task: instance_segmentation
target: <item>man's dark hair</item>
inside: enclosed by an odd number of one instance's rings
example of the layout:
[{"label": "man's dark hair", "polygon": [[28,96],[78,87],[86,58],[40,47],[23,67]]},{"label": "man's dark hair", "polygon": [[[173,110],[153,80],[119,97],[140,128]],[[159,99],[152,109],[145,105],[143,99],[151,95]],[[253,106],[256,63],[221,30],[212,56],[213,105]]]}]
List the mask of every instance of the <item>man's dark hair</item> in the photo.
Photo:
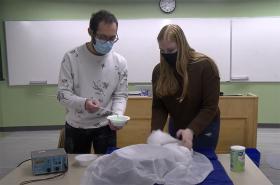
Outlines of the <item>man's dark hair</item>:
[{"label": "man's dark hair", "polygon": [[98,27],[98,26],[100,22],[104,22],[109,24],[116,23],[116,24],[118,28],[118,22],[116,18],[113,14],[108,11],[104,10],[101,10],[97,12],[92,14],[90,21],[90,25],[89,25],[91,30],[92,30],[94,34],[96,34]]}]

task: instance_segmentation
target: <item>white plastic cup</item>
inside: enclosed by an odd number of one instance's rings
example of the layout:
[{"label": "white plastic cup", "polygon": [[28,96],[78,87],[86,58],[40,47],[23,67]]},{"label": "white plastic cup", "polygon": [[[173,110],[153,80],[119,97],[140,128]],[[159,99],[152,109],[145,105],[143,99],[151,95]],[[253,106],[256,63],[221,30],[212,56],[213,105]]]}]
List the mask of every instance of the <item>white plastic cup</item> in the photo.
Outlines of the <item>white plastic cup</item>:
[{"label": "white plastic cup", "polygon": [[236,172],[243,172],[245,169],[245,148],[244,146],[234,145],[230,147],[230,167],[231,171]]},{"label": "white plastic cup", "polygon": [[77,161],[80,166],[84,166],[84,167],[89,165],[90,163],[96,159],[97,159],[98,156],[94,154],[81,154],[76,156],[75,155],[75,160]]}]

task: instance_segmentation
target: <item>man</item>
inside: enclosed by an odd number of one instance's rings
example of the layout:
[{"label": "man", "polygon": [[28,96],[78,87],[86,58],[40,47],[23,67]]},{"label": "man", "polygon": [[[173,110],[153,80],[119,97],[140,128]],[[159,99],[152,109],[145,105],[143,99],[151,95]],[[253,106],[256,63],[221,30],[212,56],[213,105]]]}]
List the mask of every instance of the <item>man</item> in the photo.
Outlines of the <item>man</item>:
[{"label": "man", "polygon": [[67,153],[91,153],[91,146],[93,146],[95,153],[101,154],[106,152],[107,148],[116,146],[116,130],[121,129],[109,123],[106,117],[114,112],[118,114],[124,114],[128,95],[127,70],[127,66],[125,58],[111,50],[113,46],[118,40],[117,30],[118,28],[118,22],[115,16],[111,13],[105,10],[101,10],[93,14],[90,21],[88,32],[91,37],[91,41],[84,44],[66,53],[61,64],[58,86],[58,101],[66,108],[65,139],[64,147]]}]

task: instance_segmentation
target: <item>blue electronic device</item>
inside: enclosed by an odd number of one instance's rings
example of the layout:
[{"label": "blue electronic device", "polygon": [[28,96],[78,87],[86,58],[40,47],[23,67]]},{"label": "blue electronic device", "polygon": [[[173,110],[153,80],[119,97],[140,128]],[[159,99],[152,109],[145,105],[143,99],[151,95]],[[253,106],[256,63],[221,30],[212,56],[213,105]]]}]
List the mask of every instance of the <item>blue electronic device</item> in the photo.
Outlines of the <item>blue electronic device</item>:
[{"label": "blue electronic device", "polygon": [[59,149],[40,150],[31,152],[32,170],[33,175],[39,175],[53,173],[63,172],[67,171],[68,167],[68,158],[66,153],[64,149],[62,148],[57,148]]}]

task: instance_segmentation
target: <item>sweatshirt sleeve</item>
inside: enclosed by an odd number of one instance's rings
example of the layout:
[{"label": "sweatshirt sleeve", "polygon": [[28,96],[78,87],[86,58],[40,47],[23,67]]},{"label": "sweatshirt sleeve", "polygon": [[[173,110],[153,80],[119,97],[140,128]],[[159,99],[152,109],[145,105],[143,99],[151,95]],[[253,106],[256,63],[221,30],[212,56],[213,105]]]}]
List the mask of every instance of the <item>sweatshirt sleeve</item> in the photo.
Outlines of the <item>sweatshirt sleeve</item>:
[{"label": "sweatshirt sleeve", "polygon": [[58,83],[57,98],[60,103],[67,108],[74,109],[78,111],[82,111],[85,110],[85,104],[86,98],[85,98],[78,96],[74,93],[74,84],[73,69],[71,65],[69,56],[66,54],[63,59],[61,63],[61,66],[60,70]]},{"label": "sweatshirt sleeve", "polygon": [[155,92],[156,92],[156,84],[158,79],[159,71],[159,65],[157,65],[154,69],[153,71],[152,78],[153,93],[152,106],[152,112],[151,127],[151,131],[156,130],[158,129],[163,130],[164,127],[168,116],[168,112],[164,105],[164,104],[161,99],[161,98],[158,97]]},{"label": "sweatshirt sleeve", "polygon": [[128,97],[128,78],[127,80],[128,75],[127,64],[125,59],[123,59],[123,66],[118,73],[119,75],[119,81],[115,90],[112,96],[112,110],[117,113],[121,115],[123,115],[125,111]]},{"label": "sweatshirt sleeve", "polygon": [[195,135],[198,135],[209,125],[216,115],[218,110],[218,106],[220,89],[220,79],[217,67],[214,63],[207,62],[203,71],[202,76],[202,85],[203,91],[202,95],[203,97],[201,107],[198,114],[197,115],[192,121],[188,127],[189,128],[193,130]]}]

